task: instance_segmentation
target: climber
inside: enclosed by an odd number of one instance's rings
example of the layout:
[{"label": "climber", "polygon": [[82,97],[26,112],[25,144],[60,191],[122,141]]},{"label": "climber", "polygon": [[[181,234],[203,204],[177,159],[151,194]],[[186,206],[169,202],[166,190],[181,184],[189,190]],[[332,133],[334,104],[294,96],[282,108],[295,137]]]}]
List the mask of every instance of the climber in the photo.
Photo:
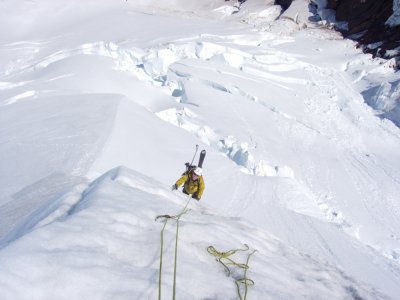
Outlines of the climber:
[{"label": "climber", "polygon": [[193,198],[199,201],[201,197],[205,188],[205,186],[202,174],[202,170],[200,167],[196,167],[190,169],[184,173],[183,173],[182,177],[178,179],[174,185],[172,186],[172,190],[177,190],[180,185],[184,184],[182,192],[188,195],[192,195],[192,199]]}]

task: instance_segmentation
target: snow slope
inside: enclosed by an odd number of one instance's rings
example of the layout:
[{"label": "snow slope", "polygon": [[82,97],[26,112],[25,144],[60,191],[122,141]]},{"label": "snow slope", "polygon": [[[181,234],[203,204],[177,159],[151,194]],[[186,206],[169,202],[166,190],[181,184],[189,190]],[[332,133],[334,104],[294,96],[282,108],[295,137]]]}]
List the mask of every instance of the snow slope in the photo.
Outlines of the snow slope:
[{"label": "snow slope", "polygon": [[[89,293],[100,299],[114,295],[124,300],[133,291],[143,299],[156,296],[156,246],[158,234],[150,220],[166,207],[176,211],[178,200],[165,190],[181,175],[184,162],[192,158],[195,143],[208,150],[205,168],[206,191],[197,212],[198,226],[214,222],[226,233],[211,235],[225,247],[236,247],[255,238],[237,224],[264,234],[253,246],[260,252],[273,253],[270,260],[260,256],[260,267],[280,266],[280,272],[260,273],[258,281],[273,280],[283,284],[274,292],[271,282],[253,287],[254,298],[289,299],[301,291],[303,298],[317,298],[316,290],[326,293],[331,283],[332,298],[364,298],[389,297],[395,299],[400,292],[400,151],[400,135],[397,110],[399,75],[389,67],[390,63],[362,54],[354,45],[322,25],[309,22],[308,2],[299,1],[281,17],[273,1],[250,0],[242,4],[220,1],[115,1],[21,1],[16,4],[8,0],[0,2],[0,248],[1,264],[9,269],[25,256],[27,261],[16,272],[32,267],[33,275],[43,266],[46,279],[24,281],[20,274],[9,278],[6,271],[0,271],[0,289],[9,299],[26,298],[28,289],[36,282],[38,300],[64,296],[63,279],[52,276],[67,267],[72,273],[83,271],[77,253],[90,258],[99,251],[98,257],[87,263],[87,281],[75,280],[64,297],[80,299]],[[99,242],[94,241],[101,232],[97,230],[79,247],[83,227],[98,228],[98,220],[110,221],[107,214],[96,210],[98,200],[98,208],[129,214],[121,221],[130,224],[123,242],[109,241],[112,253],[99,249],[115,231],[111,231]],[[135,234],[150,241],[152,259],[139,255],[136,261],[120,248],[136,249]],[[147,188],[134,191],[124,186],[102,187],[120,172],[131,181],[141,181]],[[58,240],[71,257],[63,262],[55,248],[43,249],[42,234],[51,240]],[[296,286],[297,265],[317,270],[306,274],[310,285]],[[136,171],[113,171],[89,186],[106,194],[88,193],[87,187],[93,180],[120,165]],[[149,287],[141,291],[123,282],[140,275]],[[214,294],[203,291],[199,299],[225,299],[212,280]],[[106,260],[112,271],[105,268],[99,281],[89,274]],[[290,257],[268,249],[268,243],[279,244]],[[234,245],[227,244],[238,229],[244,238]],[[100,289],[102,280],[114,275],[118,279]],[[80,213],[93,216],[70,225]],[[194,291],[181,291],[182,299],[192,299]],[[125,201],[118,206],[120,192],[136,203]],[[44,267],[51,256],[61,265]],[[198,259],[207,257],[202,243]],[[190,253],[193,245],[189,242],[181,247]],[[211,233],[218,230],[211,225],[203,227]],[[116,255],[125,256],[117,264],[112,257]],[[157,189],[156,197],[148,194],[148,189]],[[319,280],[322,269],[329,279]],[[202,231],[192,227],[201,240]],[[28,285],[23,289],[14,289],[21,283]],[[234,288],[227,297],[234,298]],[[270,233],[281,241],[269,238]],[[201,211],[213,211],[210,216]]]},{"label": "snow slope", "polygon": [[[124,168],[115,168],[87,186],[78,202],[64,210],[67,200],[60,201],[35,228],[33,232],[23,237],[0,252],[2,299],[153,299],[157,297],[160,246],[159,242],[162,223],[153,221],[157,215],[180,212],[186,201],[185,197],[173,194],[162,185],[150,178]],[[248,276],[255,282],[255,286],[249,286],[248,297],[254,299],[320,299],[385,299],[382,295],[370,288],[360,285],[333,266],[297,252],[260,230],[237,218],[219,215],[193,202],[189,207],[190,211],[181,218],[179,238],[177,293],[178,299],[233,299],[237,297],[234,279],[225,275],[224,269],[206,249],[211,245],[220,250],[243,248],[244,242],[257,251],[249,262]],[[171,220],[166,227],[164,243],[162,295],[171,295],[173,280],[173,257],[175,241],[175,224]],[[238,262],[245,262],[248,254],[238,253],[231,257]],[[243,275],[235,271],[234,277]],[[286,288],[290,281],[290,289]]]}]

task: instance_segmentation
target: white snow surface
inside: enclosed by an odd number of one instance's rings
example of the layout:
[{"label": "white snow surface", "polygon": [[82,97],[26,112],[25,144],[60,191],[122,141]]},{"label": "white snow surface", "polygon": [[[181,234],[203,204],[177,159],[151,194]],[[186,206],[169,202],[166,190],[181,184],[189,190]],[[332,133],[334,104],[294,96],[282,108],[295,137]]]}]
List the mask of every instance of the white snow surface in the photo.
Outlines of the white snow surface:
[{"label": "white snow surface", "polygon": [[[164,223],[153,221],[157,215],[180,213],[188,199],[179,191],[171,192],[169,188],[183,172],[184,162],[192,160],[196,143],[208,152],[203,171],[206,189],[200,202],[191,201],[180,223],[177,280],[177,299],[238,299],[234,278],[241,276],[237,270],[231,278],[206,250],[211,245],[223,252],[248,244],[251,250],[237,253],[237,260],[245,263],[248,251],[257,250],[250,259],[247,274],[256,284],[248,290],[248,299],[399,299],[400,285],[400,75],[391,68],[392,62],[373,58],[322,24],[312,22],[308,1],[296,0],[284,15],[272,1],[173,0],[99,1],[2,0],[0,4],[0,299],[153,299],[157,297],[161,230]],[[166,227],[162,290],[164,299],[172,295],[173,258],[175,243],[175,220],[170,220]]]},{"label": "white snow surface", "polygon": [[[159,245],[160,241],[159,232],[163,224],[154,220],[156,215],[181,211],[186,199],[172,193],[151,178],[124,168],[115,168],[89,185],[80,201],[63,214],[58,214],[60,208],[52,212],[29,234],[4,249],[1,254],[1,278],[3,299],[154,299],[158,296]],[[195,203],[189,212],[181,218],[177,297],[181,299],[235,299],[237,295],[233,279],[226,276],[223,268],[205,249],[211,245],[221,251],[239,248],[245,249],[244,244],[250,242],[251,250],[258,249],[249,262],[249,277],[258,286],[249,290],[248,297],[256,299],[275,298],[325,298],[350,299],[356,296],[366,299],[384,299],[382,295],[369,287],[361,286],[335,267],[325,262],[317,261],[308,255],[299,253],[287,247],[275,238],[237,218],[219,215]],[[169,222],[164,233],[163,278],[162,295],[171,294],[175,225]],[[240,253],[232,257],[238,262],[245,263],[249,253]],[[292,288],[287,288],[288,282]]]}]

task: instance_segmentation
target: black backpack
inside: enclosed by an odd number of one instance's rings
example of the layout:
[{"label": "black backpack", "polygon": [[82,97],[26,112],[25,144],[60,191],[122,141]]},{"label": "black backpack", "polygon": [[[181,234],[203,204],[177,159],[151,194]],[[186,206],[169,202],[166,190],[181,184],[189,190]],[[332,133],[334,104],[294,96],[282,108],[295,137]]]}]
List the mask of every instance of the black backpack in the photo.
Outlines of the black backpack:
[{"label": "black backpack", "polygon": [[191,172],[195,170],[197,166],[195,165],[191,165],[187,162],[185,163],[186,169],[182,174],[183,177],[183,175],[187,175]]}]

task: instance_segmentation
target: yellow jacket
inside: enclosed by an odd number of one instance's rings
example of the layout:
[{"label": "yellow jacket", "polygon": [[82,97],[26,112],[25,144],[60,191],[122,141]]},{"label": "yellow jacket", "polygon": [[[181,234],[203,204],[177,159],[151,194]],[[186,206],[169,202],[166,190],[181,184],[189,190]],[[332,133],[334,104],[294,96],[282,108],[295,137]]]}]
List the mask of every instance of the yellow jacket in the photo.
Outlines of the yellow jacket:
[{"label": "yellow jacket", "polygon": [[189,194],[191,194],[195,199],[200,200],[200,199],[205,188],[203,177],[201,175],[195,182],[192,178],[192,172],[189,173],[184,175],[176,181],[176,185],[179,186],[183,184],[184,182],[184,188],[183,192]]}]

